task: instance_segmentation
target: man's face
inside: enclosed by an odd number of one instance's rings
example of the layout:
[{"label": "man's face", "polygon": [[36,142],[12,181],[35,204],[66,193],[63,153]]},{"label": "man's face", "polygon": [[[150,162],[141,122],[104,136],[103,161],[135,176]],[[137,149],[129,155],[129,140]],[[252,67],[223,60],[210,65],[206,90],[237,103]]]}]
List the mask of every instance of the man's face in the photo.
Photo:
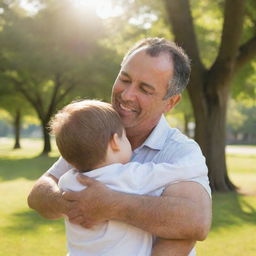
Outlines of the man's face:
[{"label": "man's face", "polygon": [[112,93],[112,105],[121,117],[127,132],[132,129],[140,131],[153,129],[158,122],[161,116],[161,114],[167,111],[171,108],[169,99],[163,101],[163,99],[167,92],[168,83],[172,76],[173,70],[171,62],[167,54],[161,54],[157,57],[152,57],[146,54],[145,49],[139,49],[127,58],[123,64],[116,80],[113,86]]}]

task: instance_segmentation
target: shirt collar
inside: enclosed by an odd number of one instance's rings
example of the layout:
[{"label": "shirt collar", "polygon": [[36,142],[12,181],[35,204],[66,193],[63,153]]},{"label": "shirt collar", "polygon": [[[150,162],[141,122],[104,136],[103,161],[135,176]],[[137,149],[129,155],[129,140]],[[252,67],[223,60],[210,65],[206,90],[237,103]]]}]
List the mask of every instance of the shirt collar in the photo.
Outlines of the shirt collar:
[{"label": "shirt collar", "polygon": [[149,148],[157,150],[161,150],[162,149],[168,134],[169,128],[170,128],[168,123],[167,122],[166,118],[162,115],[157,125],[153,130],[148,137],[141,146],[134,150],[135,154],[139,149],[145,146],[149,147]]}]

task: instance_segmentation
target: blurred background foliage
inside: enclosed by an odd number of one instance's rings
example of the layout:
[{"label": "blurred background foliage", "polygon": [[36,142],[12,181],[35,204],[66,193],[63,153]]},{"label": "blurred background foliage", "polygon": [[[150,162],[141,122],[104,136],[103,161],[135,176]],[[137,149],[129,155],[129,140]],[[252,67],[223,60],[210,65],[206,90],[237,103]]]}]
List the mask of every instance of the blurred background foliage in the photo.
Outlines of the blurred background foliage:
[{"label": "blurred background foliage", "polygon": [[[14,130],[22,130],[22,135],[30,136],[24,130],[40,125],[45,142],[44,152],[50,151],[50,142],[47,129],[47,124],[50,118],[59,108],[75,99],[84,98],[96,98],[110,101],[111,87],[119,70],[119,66],[123,56],[133,43],[145,37],[164,37],[174,39],[166,15],[165,7],[162,1],[143,0],[81,1],[64,0],[60,1],[48,0],[0,0],[0,109],[0,136],[12,136],[13,127],[17,126],[17,115],[21,123]],[[247,64],[233,79],[232,84],[227,122],[228,126],[228,136],[227,141],[233,143],[256,143],[256,111],[255,106],[256,60]],[[224,0],[212,1],[208,0],[200,1],[192,0],[190,3],[202,61],[208,68],[212,64],[218,52],[223,21]],[[189,135],[193,137],[194,117],[188,95],[184,93],[182,101],[171,114],[169,118],[173,124],[177,126]],[[256,14],[255,1],[251,0],[247,3],[242,41],[245,41],[255,33]]]}]

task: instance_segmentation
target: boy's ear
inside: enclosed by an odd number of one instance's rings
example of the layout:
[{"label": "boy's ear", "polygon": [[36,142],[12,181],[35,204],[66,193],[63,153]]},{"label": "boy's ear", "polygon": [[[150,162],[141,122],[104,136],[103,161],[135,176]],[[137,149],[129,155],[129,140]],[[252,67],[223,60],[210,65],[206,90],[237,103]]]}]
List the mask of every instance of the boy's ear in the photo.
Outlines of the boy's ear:
[{"label": "boy's ear", "polygon": [[117,133],[113,134],[113,135],[109,143],[110,143],[110,146],[111,148],[114,152],[119,151],[120,151],[120,142],[119,144],[120,140],[119,137]]},{"label": "boy's ear", "polygon": [[165,113],[169,111],[177,105],[181,99],[181,94],[179,94],[171,96],[168,100],[167,98],[168,102],[165,109]]}]

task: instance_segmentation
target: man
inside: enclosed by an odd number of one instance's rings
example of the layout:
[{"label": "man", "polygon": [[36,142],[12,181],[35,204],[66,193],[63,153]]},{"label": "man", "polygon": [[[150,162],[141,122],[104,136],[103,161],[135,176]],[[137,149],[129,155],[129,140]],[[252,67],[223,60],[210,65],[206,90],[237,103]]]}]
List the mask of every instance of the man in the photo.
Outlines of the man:
[{"label": "man", "polygon": [[[207,176],[185,182],[169,185],[161,197],[139,196],[112,191],[99,182],[88,177],[80,177],[79,181],[88,188],[78,193],[72,192],[67,192],[62,195],[58,188],[56,183],[61,175],[71,167],[61,158],[51,169],[38,180],[31,192],[28,199],[29,206],[35,209],[46,218],[59,218],[64,214],[68,215],[70,221],[88,228],[92,227],[97,223],[108,220],[118,220],[135,226],[151,233],[158,237],[151,255],[188,255],[197,240],[204,240],[210,228],[211,218],[211,207],[210,192]],[[169,163],[179,167],[194,168],[195,172],[200,168],[204,168],[204,159],[198,146],[194,141],[188,139],[178,131],[168,126],[162,114],[170,110],[179,102],[181,93],[188,83],[190,71],[189,60],[182,50],[172,43],[164,39],[154,38],[149,38],[136,45],[125,57],[122,63],[120,71],[113,87],[112,96],[112,105],[120,115],[133,150],[133,160],[142,163],[152,161],[158,163]],[[189,255],[194,255],[193,250]]]}]

